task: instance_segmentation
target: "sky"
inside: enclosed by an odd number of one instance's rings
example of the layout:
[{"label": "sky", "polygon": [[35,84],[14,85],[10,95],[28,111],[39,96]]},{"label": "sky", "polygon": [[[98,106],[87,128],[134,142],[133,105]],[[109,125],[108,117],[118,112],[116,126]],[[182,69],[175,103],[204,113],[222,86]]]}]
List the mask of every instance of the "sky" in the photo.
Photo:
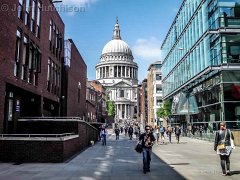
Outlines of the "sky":
[{"label": "sky", "polygon": [[82,57],[87,65],[87,76],[90,81],[96,79],[95,70],[96,63],[99,63],[102,50],[107,43],[112,39],[114,25],[115,25],[117,15],[120,28],[122,40],[128,44],[132,51],[134,57],[134,61],[138,64],[138,77],[139,83],[145,78],[147,77],[147,70],[150,64],[156,61],[161,61],[161,52],[160,48],[175,17],[182,2],[182,0],[62,0],[62,3],[57,3],[55,4],[65,25],[65,39],[72,39],[77,47]]}]

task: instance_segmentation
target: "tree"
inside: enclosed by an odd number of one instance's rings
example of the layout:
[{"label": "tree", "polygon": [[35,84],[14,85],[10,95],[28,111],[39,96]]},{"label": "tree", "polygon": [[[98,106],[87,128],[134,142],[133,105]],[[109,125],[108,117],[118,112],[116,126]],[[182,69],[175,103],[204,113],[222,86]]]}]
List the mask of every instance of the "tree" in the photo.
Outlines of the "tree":
[{"label": "tree", "polygon": [[107,103],[107,108],[108,116],[113,117],[115,116],[115,105],[114,101],[108,100]]},{"label": "tree", "polygon": [[171,115],[171,102],[168,100],[167,100],[163,102],[163,107],[159,108],[157,111],[157,117],[163,118],[163,119],[167,121],[169,115]]}]

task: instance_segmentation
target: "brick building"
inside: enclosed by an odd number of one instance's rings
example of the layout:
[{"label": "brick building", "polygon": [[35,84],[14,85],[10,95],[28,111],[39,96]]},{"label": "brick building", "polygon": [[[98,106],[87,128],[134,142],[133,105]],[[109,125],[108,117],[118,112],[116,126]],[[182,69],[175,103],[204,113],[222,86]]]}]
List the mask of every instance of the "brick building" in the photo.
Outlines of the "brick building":
[{"label": "brick building", "polygon": [[98,122],[105,123],[107,117],[106,100],[106,89],[99,81],[95,80],[94,80],[90,82],[91,86],[97,91],[97,96],[96,113],[96,118]]},{"label": "brick building", "polygon": [[86,96],[86,113],[87,111],[86,117],[86,121],[89,122],[97,122],[96,114],[97,110],[96,111],[97,105],[97,101],[98,91],[91,85],[91,81],[87,81]]},{"label": "brick building", "polygon": [[60,116],[61,80],[61,73],[63,57],[64,24],[57,11],[56,12],[51,0],[1,0],[0,5],[6,5],[6,11],[0,10],[0,17],[0,76],[0,133],[10,133],[15,131],[17,121],[19,117],[48,116]]},{"label": "brick building", "polygon": [[87,71],[87,67],[72,39],[67,39],[69,40],[65,40],[64,51],[65,55],[64,56],[64,63],[63,74],[62,78],[63,82],[62,84],[64,88],[62,88],[62,98],[61,96],[62,104],[62,110],[61,115],[64,116],[75,116],[85,119],[86,113],[85,115],[86,109],[86,89]]},{"label": "brick building", "polygon": [[138,112],[137,121],[144,125],[146,125],[148,122],[148,106],[147,89],[147,79],[144,79],[140,85],[138,87],[138,94],[139,92],[138,99]]}]

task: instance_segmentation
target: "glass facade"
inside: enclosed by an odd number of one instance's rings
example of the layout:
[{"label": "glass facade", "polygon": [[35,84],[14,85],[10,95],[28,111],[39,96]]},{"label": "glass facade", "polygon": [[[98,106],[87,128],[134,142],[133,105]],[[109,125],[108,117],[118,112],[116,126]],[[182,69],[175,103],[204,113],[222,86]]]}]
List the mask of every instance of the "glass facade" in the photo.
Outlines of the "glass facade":
[{"label": "glass facade", "polygon": [[[187,92],[188,101],[193,97],[195,98],[199,109],[198,113],[192,114],[189,120],[196,121],[202,120],[209,121],[219,121],[223,120],[234,121],[240,118],[240,99],[235,98],[240,96],[240,90],[237,88],[240,81],[237,74],[240,67],[240,4],[238,0],[184,0],[178,12],[176,17],[171,26],[161,48],[163,53],[162,74],[163,84],[163,95],[164,99],[171,99],[174,103],[174,107],[177,112],[174,96],[182,92]],[[233,88],[235,91],[234,100],[229,91],[233,92]],[[188,107],[192,106],[189,103]],[[235,112],[230,112],[234,109]],[[185,113],[189,115],[191,113]]]}]

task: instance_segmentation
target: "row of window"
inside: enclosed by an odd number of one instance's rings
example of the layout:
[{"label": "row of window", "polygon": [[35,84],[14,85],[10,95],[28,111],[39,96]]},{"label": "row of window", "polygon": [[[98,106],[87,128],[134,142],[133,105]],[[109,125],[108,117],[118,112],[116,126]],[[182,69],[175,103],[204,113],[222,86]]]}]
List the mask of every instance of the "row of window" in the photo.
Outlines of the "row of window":
[{"label": "row of window", "polygon": [[14,72],[14,76],[17,77],[21,77],[21,79],[37,86],[38,84],[38,75],[41,71],[41,52],[38,46],[33,43],[26,34],[23,35],[21,29],[18,29],[16,35],[16,42],[15,55]]},{"label": "row of window", "polygon": [[23,21],[26,26],[30,28],[31,32],[33,32],[36,36],[36,37],[40,38],[40,27],[41,15],[41,11],[42,5],[40,1],[34,0],[19,0],[18,9],[18,18]]},{"label": "row of window", "polygon": [[53,61],[49,58],[48,60],[48,64],[47,79],[47,90],[52,93],[59,96],[60,94],[60,92],[61,72],[60,66]]},{"label": "row of window", "polygon": [[104,67],[99,67],[97,70],[98,77],[99,79],[103,78],[114,77],[127,77],[135,79],[137,79],[137,69],[133,67],[123,66],[115,66],[111,67],[107,66],[102,66]]},{"label": "row of window", "polygon": [[63,39],[62,34],[59,30],[59,29],[53,21],[51,18],[49,28],[49,49],[58,60],[59,61],[61,61],[61,55],[63,47]]},{"label": "row of window", "polygon": [[[163,52],[163,56],[164,60],[166,60],[163,65],[164,67],[162,73],[163,71],[163,78],[165,78],[169,73],[185,55],[195,44],[206,30],[207,30],[208,26],[208,21],[206,17],[207,11],[206,5],[202,5],[198,12],[196,12],[190,23],[186,29],[185,28],[183,33],[182,31],[181,37],[174,35],[174,31],[172,32],[173,34],[169,36],[166,42],[172,42],[169,44],[165,43],[162,48]],[[178,32],[180,31],[180,26],[181,22],[179,19],[174,25],[175,31]],[[176,43],[177,38],[181,38],[177,41]],[[176,46],[172,49],[173,45],[175,45]]]},{"label": "row of window", "polygon": [[[194,16],[190,25],[183,33],[180,39],[176,42],[176,46],[170,51],[166,51],[168,52],[162,69],[163,73],[164,81],[164,96],[165,96],[176,89],[195,76],[204,69],[209,66],[217,66],[223,63],[240,63],[240,57],[239,34],[233,34],[223,35],[211,33],[205,34],[203,38],[199,32],[202,27],[208,27],[211,22],[211,16],[217,17],[216,16],[220,17],[222,13],[219,13],[220,8],[222,12],[223,11],[229,8],[221,8],[216,2],[216,6],[214,12],[218,12],[218,14],[214,13],[208,16],[209,19],[205,22],[204,20],[203,23],[204,24],[208,23],[208,25],[198,26],[193,26],[194,19],[196,19],[199,12],[195,12],[195,18]],[[211,12],[211,3],[209,7],[203,4],[198,10],[206,13],[207,12]],[[175,41],[170,35],[168,40],[175,42]],[[179,44],[184,46],[182,49],[178,48]],[[167,49],[169,45],[164,45],[163,48]],[[209,9],[201,11],[204,7]],[[184,42],[190,42],[186,44],[186,49]],[[235,14],[236,14],[236,9],[234,10]],[[223,3],[226,5],[229,3]],[[198,41],[198,44],[194,43]],[[212,1],[213,3],[217,1]],[[186,32],[191,32],[190,34]],[[220,21],[217,23],[221,23]],[[191,51],[188,50],[191,49]]]},{"label": "row of window", "polygon": [[129,56],[122,55],[116,56],[110,55],[112,56],[108,55],[104,55],[106,56],[102,56],[100,60],[103,61],[112,61],[110,60],[115,61],[121,60],[120,61],[122,60],[125,61],[132,61],[133,59],[133,57]]}]

